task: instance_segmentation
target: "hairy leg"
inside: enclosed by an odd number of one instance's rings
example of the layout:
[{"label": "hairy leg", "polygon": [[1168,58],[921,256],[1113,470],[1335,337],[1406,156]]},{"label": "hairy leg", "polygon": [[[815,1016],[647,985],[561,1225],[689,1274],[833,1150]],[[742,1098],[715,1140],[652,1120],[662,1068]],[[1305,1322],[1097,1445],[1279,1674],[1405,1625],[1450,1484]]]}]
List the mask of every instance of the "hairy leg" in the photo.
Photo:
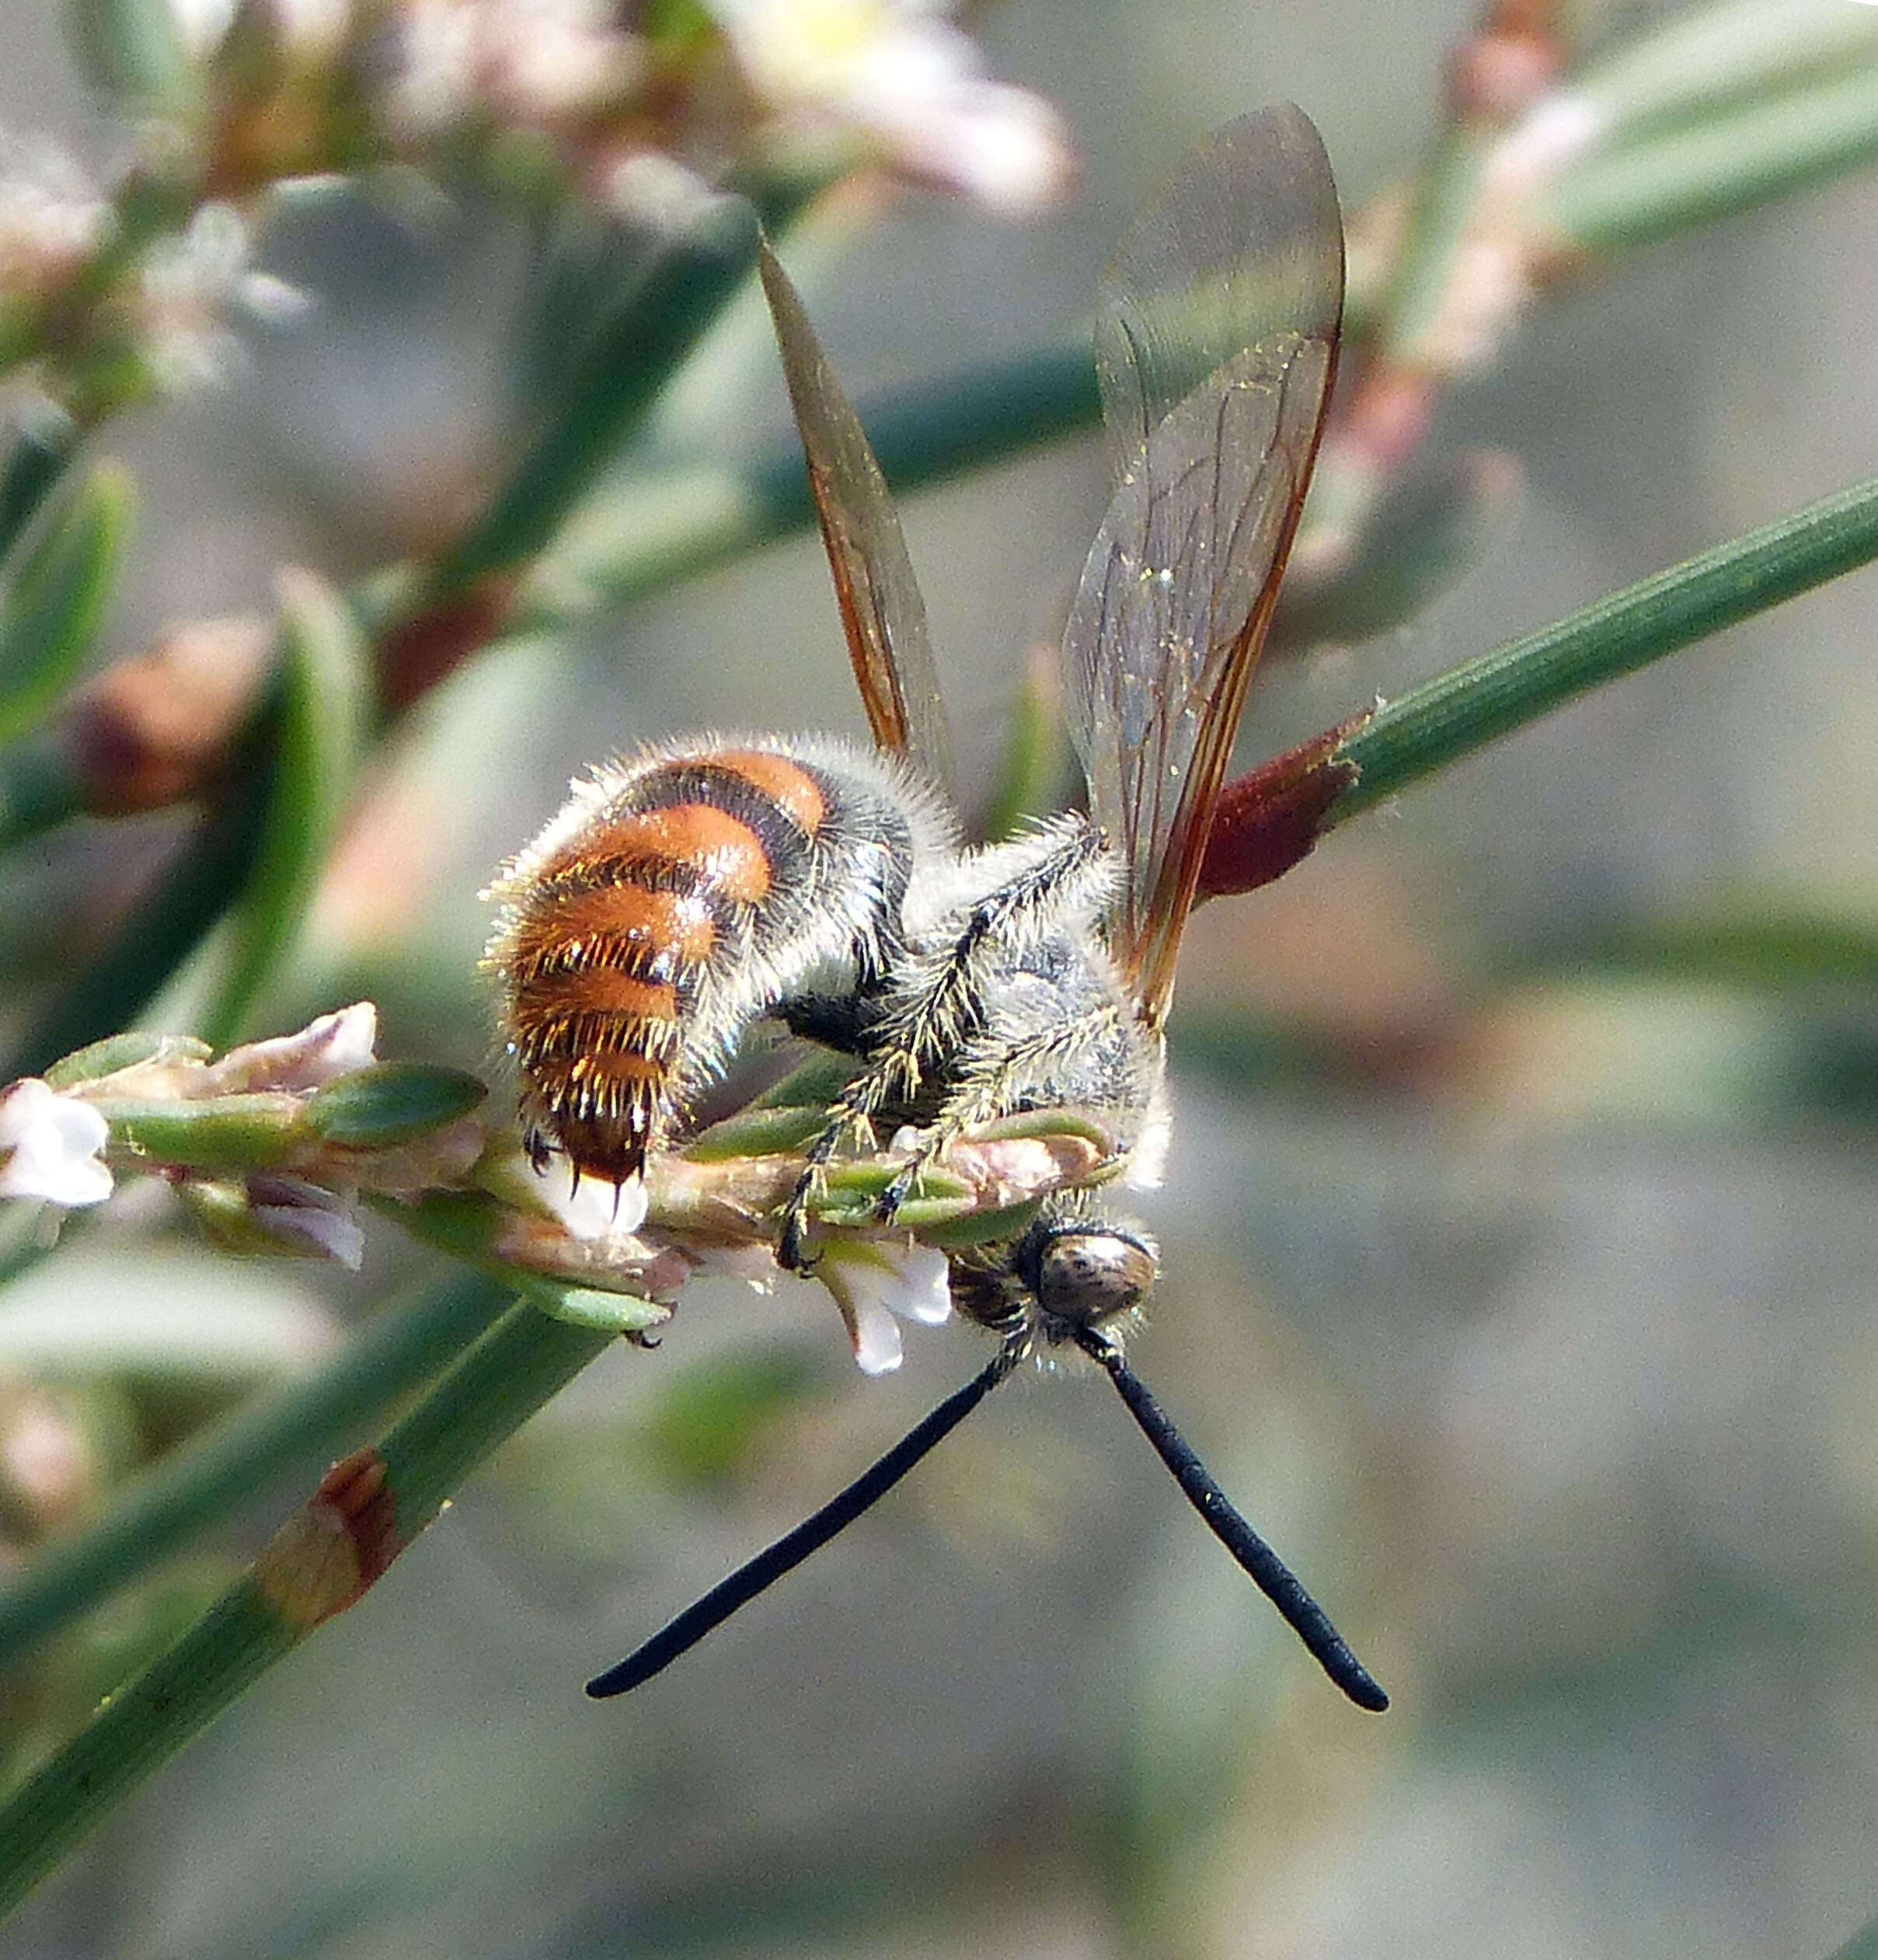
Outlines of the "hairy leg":
[{"label": "hairy leg", "polygon": [[825,1167],[846,1139],[872,1136],[873,1120],[881,1111],[915,1101],[930,1083],[957,1076],[984,1024],[987,966],[1002,950],[1047,933],[1070,912],[1088,904],[1106,881],[1101,838],[1089,826],[1067,828],[1060,843],[974,905],[952,944],[937,955],[908,962],[909,971],[887,999],[873,1041],[870,1058],[829,1110],[828,1124],[807,1150],[806,1166],[784,1213],[776,1257],[788,1270],[803,1271],[809,1208],[820,1187]]}]

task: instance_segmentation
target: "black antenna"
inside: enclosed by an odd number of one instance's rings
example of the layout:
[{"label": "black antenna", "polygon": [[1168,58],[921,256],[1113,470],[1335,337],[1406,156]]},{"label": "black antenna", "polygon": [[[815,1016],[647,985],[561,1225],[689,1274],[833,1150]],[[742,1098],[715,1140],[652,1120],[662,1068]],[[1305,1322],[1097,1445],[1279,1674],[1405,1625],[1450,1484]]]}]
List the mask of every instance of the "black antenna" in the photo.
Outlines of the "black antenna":
[{"label": "black antenna", "polygon": [[1075,1343],[1107,1372],[1130,1412],[1202,1519],[1294,1631],[1333,1682],[1358,1707],[1378,1713],[1389,1707],[1388,1694],[1364,1668],[1295,1575],[1235,1508],[1140,1379],[1128,1368],[1116,1343],[1096,1328],[1078,1325],[1071,1334]]},{"label": "black antenna", "polygon": [[587,1682],[586,1693],[595,1699],[623,1694],[663,1670],[742,1607],[828,1542],[888,1491],[955,1428],[1013,1369],[1022,1354],[1021,1346],[1007,1343],[985,1369],[946,1399],[867,1470],[808,1518],[717,1585],[625,1659]]}]

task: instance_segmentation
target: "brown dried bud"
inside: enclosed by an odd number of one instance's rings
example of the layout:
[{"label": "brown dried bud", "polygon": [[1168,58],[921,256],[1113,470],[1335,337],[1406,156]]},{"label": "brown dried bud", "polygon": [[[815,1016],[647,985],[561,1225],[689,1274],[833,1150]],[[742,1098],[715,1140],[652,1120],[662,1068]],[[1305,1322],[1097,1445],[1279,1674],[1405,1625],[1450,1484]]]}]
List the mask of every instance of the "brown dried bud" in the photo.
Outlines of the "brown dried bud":
[{"label": "brown dried bud", "polygon": [[258,617],[242,617],[193,623],[172,629],[145,652],[117,664],[85,689],[73,710],[67,734],[85,789],[85,807],[96,814],[118,817],[197,797],[214,786],[253,707],[267,668],[273,629]]},{"label": "brown dried bud", "polygon": [[407,619],[388,636],[382,657],[382,690],[385,707],[392,713],[410,705],[448,677],[462,662],[497,635],[512,612],[519,589],[513,577],[492,574],[469,589],[436,602]]},{"label": "brown dried bud", "polygon": [[96,1502],[101,1480],[98,1450],[68,1397],[26,1383],[9,1383],[0,1388],[0,1520],[8,1536],[33,1540],[75,1523],[89,1513]]},{"label": "brown dried bud", "polygon": [[404,1548],[398,1529],[396,1502],[384,1460],[367,1448],[334,1465],[308,1502],[287,1519],[254,1563],[253,1582],[275,1610],[297,1629],[308,1629],[356,1604]]}]

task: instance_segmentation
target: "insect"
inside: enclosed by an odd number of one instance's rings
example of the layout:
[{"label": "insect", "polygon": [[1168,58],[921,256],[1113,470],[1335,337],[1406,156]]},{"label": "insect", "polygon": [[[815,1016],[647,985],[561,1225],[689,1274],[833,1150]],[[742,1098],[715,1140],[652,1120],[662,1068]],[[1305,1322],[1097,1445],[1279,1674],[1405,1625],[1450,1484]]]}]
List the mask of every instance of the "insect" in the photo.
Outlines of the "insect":
[{"label": "insect", "polygon": [[[1063,642],[1068,724],[1089,782],[1089,810],[984,849],[962,849],[949,804],[949,747],[922,603],[883,477],[792,288],[765,246],[761,270],[875,753],[823,738],[683,741],[598,772],[503,874],[490,962],[501,979],[530,1153],[618,1186],[678,1132],[692,1098],[754,1020],[772,1016],[855,1064],[778,1221],[777,1259],[796,1271],[814,1264],[812,1209],[819,1179],[844,1142],[913,1125],[917,1138],[877,1207],[884,1226],[949,1143],[974,1127],[1023,1110],[1082,1107],[1100,1118],[1116,1142],[1104,1177],[1155,1182],[1166,1135],[1162,1034],[1178,953],[1244,698],[1301,510],[1336,364],[1343,281],[1340,219],[1326,158],[1308,119],[1287,106],[1240,119],[1209,140],[1126,235],[1098,295],[1096,352],[1116,490],[1087,561]],[[1388,1698],[1292,1574],[1233,1508],[1124,1360],[1120,1334],[1157,1278],[1155,1247],[1090,1190],[1047,1198],[1019,1238],[949,1255],[953,1306],[998,1337],[998,1355],[859,1479],[588,1687],[598,1697],[636,1686],[824,1543],[900,1479],[1023,1361],[1074,1348],[1101,1367],[1201,1515],[1354,1702],[1380,1710]]]}]

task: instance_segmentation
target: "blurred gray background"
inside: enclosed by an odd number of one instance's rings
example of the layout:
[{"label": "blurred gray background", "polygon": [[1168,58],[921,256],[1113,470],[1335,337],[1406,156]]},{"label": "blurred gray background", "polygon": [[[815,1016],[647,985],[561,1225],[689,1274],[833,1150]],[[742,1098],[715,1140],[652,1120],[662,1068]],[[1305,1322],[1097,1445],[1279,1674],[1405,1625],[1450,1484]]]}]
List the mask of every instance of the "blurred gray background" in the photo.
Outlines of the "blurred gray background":
[{"label": "blurred gray background", "polygon": [[[1878,932],[1878,577],[1866,572],[1611,689],[1341,833],[1282,886],[1198,918],[1183,963],[1173,1163],[1149,1213],[1168,1274],[1138,1362],[1243,1508],[1291,1557],[1397,1697],[1381,1719],[1346,1707],[1204,1534],[1103,1388],[1081,1377],[1015,1385],[847,1537],[641,1694],[597,1708],[580,1683],[836,1486],[981,1361],[968,1330],[916,1334],[900,1376],[862,1381],[821,1294],[696,1289],[655,1357],[621,1351],[549,1409],[356,1612],[328,1628],[145,1791],[5,1934],[0,1951],[160,1957],[782,1954],[1443,1960],[1823,1955],[1878,1911],[1878,1204],[1872,985],[1759,988],[1611,950],[1692,922],[1818,918]],[[1526,486],[1486,563],[1411,630],[1275,668],[1254,692],[1249,759],[1733,532],[1870,473],[1877,451],[1878,199],[1867,179],[1632,254],[1543,302],[1498,362],[1445,403],[1437,443],[1511,452]],[[1413,164],[1437,117],[1444,59],[1473,19],[1462,6],[1012,0],[981,22],[993,67],[1061,106],[1086,166],[1075,200],[1049,221],[1013,228],[911,196],[810,298],[833,359],[854,393],[1058,333],[1085,308],[1108,246],[1189,141],[1249,106],[1288,97],[1319,121],[1350,208]],[[308,321],[262,338],[226,387],[108,432],[142,477],[144,528],[117,650],[176,617],[266,606],[277,560],[362,570],[423,522],[486,438],[514,242],[464,214],[352,210],[278,236],[263,262],[320,295]],[[389,1054],[485,1055],[478,888],[597,754],[691,726],[859,727],[819,551],[807,537],[628,611],[576,645],[505,649],[430,703],[322,909],[303,1007],[376,993]],[[969,761],[984,776],[1026,644],[1054,632],[1104,497],[1093,440],[913,500],[905,512]],[[283,1355],[426,1267],[380,1226],[362,1287],[218,1259],[179,1232],[125,1222],[17,1290],[22,1313],[137,1286],[156,1317],[267,1310]],[[671,1386],[755,1360],[799,1386],[731,1476],[687,1482],[646,1441]],[[102,152],[44,8],[0,7],[0,119]],[[781,389],[765,375],[748,413],[781,427]]]}]

